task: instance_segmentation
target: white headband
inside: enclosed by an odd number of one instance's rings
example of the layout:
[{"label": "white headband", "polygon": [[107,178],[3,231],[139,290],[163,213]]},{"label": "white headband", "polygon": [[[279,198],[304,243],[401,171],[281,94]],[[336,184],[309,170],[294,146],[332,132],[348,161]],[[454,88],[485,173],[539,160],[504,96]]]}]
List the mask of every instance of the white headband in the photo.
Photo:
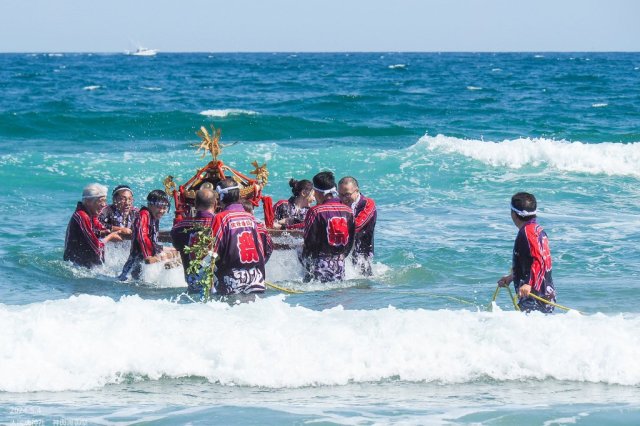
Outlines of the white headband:
[{"label": "white headband", "polygon": [[335,186],[331,188],[326,190],[322,190],[314,186],[313,185],[313,189],[318,192],[324,195],[331,193],[332,195],[337,196],[338,194],[338,192]]},{"label": "white headband", "polygon": [[216,192],[218,193],[220,197],[220,201],[222,201],[224,200],[224,196],[230,191],[236,189],[240,189],[240,186],[238,185],[232,187],[222,188],[218,185],[216,188]]},{"label": "white headband", "polygon": [[129,191],[133,196],[133,191],[128,187],[124,186],[118,189],[115,189],[112,194],[112,197],[114,197],[119,193],[123,191]]},{"label": "white headband", "polygon": [[511,206],[511,210],[515,212],[518,216],[525,217],[533,216],[537,214],[537,210],[532,211],[530,212],[526,210],[519,210],[517,209],[513,206]]},{"label": "white headband", "polygon": [[83,201],[84,200],[106,197],[107,193],[107,187],[100,184],[95,183],[87,185],[83,190],[82,197]]}]

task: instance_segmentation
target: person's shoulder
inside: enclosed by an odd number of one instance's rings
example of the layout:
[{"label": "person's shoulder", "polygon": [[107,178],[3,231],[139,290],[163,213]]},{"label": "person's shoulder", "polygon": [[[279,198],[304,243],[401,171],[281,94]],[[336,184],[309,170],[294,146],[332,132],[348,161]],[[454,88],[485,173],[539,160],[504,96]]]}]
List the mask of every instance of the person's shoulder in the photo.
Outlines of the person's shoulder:
[{"label": "person's shoulder", "polygon": [[362,195],[361,194],[361,198],[364,199],[364,204],[369,205],[375,207],[376,204],[373,198]]},{"label": "person's shoulder", "polygon": [[83,209],[76,209],[73,214],[72,216],[78,218],[90,220],[90,217],[88,213]]},{"label": "person's shoulder", "polygon": [[143,208],[140,209],[137,216],[140,219],[144,219],[148,220],[151,218],[151,214],[149,210],[148,209],[143,207]]}]

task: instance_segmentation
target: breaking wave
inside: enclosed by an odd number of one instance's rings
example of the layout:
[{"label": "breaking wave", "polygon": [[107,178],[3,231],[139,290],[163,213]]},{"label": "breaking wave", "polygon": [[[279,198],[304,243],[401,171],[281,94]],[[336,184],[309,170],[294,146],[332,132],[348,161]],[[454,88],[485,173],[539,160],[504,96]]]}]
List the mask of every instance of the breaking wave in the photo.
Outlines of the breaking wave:
[{"label": "breaking wave", "polygon": [[640,142],[630,143],[619,143],[607,142],[594,144],[589,143],[561,141],[541,138],[523,138],[498,142],[478,140],[471,140],[439,135],[434,137],[424,135],[414,147],[424,146],[431,151],[459,154],[495,167],[505,167],[517,169],[526,166],[545,166],[562,171],[582,173],[640,177]]},{"label": "breaking wave", "polygon": [[202,111],[199,114],[210,117],[223,118],[233,115],[257,115],[258,113],[254,111],[249,110],[237,109],[215,109]]},{"label": "breaking wave", "polygon": [[254,302],[234,305],[221,302],[178,304],[162,300],[144,300],[137,296],[123,297],[117,301],[107,297],[81,295],[65,299],[19,306],[0,304],[0,390],[12,392],[82,390],[133,380],[156,380],[161,378],[202,377],[215,384],[278,388],[314,386],[395,380],[415,382],[461,383],[488,380],[509,381],[550,379],[583,382],[596,382],[636,386],[640,384],[640,366],[636,361],[640,346],[640,317],[634,314],[584,316],[574,313],[552,315],[442,310],[404,310],[391,307],[375,310],[346,310],[340,306],[320,311],[289,305],[282,295],[262,298]]}]

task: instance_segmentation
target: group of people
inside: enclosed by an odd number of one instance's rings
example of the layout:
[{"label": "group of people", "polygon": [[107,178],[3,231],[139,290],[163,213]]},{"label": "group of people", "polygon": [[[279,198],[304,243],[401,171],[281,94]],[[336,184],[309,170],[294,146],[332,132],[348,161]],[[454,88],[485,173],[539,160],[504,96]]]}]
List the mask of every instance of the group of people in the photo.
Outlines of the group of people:
[{"label": "group of people", "polygon": [[147,206],[138,209],[133,206],[133,192],[128,185],[119,185],[112,192],[113,204],[107,205],[107,188],[103,185],[94,182],[83,189],[82,198],[68,224],[65,239],[64,259],[77,265],[90,268],[104,263],[104,243],[111,241],[122,241],[123,237],[132,239],[130,255],[118,279],[125,280],[130,273],[136,279],[140,277],[142,264],[145,258],[162,254],[164,248],[158,241],[160,219],[170,209],[169,197],[161,190],[152,190],[147,197]]},{"label": "group of people", "polygon": [[[322,282],[341,280],[345,277],[345,262],[350,254],[353,263],[365,275],[371,275],[374,250],[374,236],[377,214],[375,202],[361,193],[356,178],[345,176],[337,184],[332,172],[324,171],[315,175],[312,180],[291,180],[292,197],[276,203],[274,229],[299,229],[303,231],[303,243],[299,258],[305,270],[304,282],[315,280]],[[214,292],[220,295],[262,292],[266,289],[265,266],[273,250],[273,244],[266,226],[254,217],[252,203],[240,198],[240,185],[230,177],[220,181],[215,189],[204,188],[197,191],[195,199],[196,215],[175,224],[171,231],[173,245],[181,254],[189,293],[202,293],[201,274],[187,272],[194,257],[187,248],[195,244],[199,230],[209,229],[213,238],[213,250],[216,254]],[[125,280],[129,274],[139,279],[143,259],[161,254],[164,248],[158,243],[159,221],[170,208],[169,198],[163,190],[152,190],[147,197],[147,205],[138,210],[133,205],[133,190],[122,184],[112,191],[113,204],[106,206],[107,188],[99,184],[91,184],[83,189],[82,198],[70,220],[66,232],[64,259],[88,268],[104,262],[104,242],[122,240],[122,236],[129,235],[132,240],[130,255],[118,279]],[[537,202],[532,194],[521,192],[511,198],[511,218],[519,230],[514,245],[511,273],[497,281],[500,286],[508,286],[512,281],[520,299],[521,310],[551,312],[552,306],[530,296],[531,293],[550,301],[555,301],[555,291],[551,274],[552,264],[547,235],[536,220]]]},{"label": "group of people", "polygon": [[[275,229],[299,229],[304,231],[304,243],[299,257],[305,268],[305,281],[318,280],[322,282],[344,279],[346,257],[351,253],[354,262],[367,275],[371,274],[371,261],[373,257],[376,210],[374,201],[360,194],[357,179],[345,176],[337,185],[332,172],[320,172],[312,180],[291,180],[292,198],[275,203]],[[197,231],[203,228],[211,229],[214,243],[213,251],[217,254],[214,291],[221,294],[247,293],[265,291],[265,266],[273,250],[273,244],[266,226],[254,217],[251,201],[240,199],[240,185],[230,177],[219,182],[215,191],[207,188],[197,190],[195,198],[196,215],[176,223],[171,231],[173,245],[180,252],[189,292],[200,292],[202,288],[198,274],[186,272],[194,256],[187,248],[194,244]],[[135,280],[140,277],[143,261],[149,257],[161,255],[164,249],[158,241],[159,221],[170,208],[169,199],[163,190],[152,190],[147,197],[147,205],[137,210],[133,205],[133,191],[126,185],[117,186],[112,193],[113,204],[106,205],[107,188],[99,184],[91,184],[84,188],[82,199],[70,221],[67,230],[64,259],[81,266],[90,267],[104,263],[104,242],[119,241],[129,236],[132,241],[130,254],[118,279],[126,280],[130,274]]]}]

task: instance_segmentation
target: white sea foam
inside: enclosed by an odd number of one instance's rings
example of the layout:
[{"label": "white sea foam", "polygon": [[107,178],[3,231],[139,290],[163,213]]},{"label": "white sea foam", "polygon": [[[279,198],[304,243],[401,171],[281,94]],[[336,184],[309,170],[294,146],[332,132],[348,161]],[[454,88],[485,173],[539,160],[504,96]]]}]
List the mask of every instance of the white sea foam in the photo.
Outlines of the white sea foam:
[{"label": "white sea foam", "polygon": [[423,146],[430,151],[459,154],[496,167],[505,167],[517,169],[527,165],[537,166],[544,165],[560,171],[640,177],[640,142],[626,144],[609,142],[588,144],[579,142],[560,141],[541,138],[523,138],[498,142],[462,139],[440,135],[434,137],[424,135],[412,149],[418,149]]},{"label": "white sea foam", "polygon": [[482,87],[472,86],[466,86],[467,90],[473,91],[482,90]]},{"label": "white sea foam", "polygon": [[602,315],[582,316],[576,313],[551,315],[495,312],[404,310],[391,307],[377,310],[346,310],[341,307],[318,311],[287,304],[281,296],[265,297],[254,302],[231,306],[222,302],[203,304],[179,304],[130,296],[115,301],[107,297],[81,295],[67,299],[16,306],[0,305],[0,391],[23,392],[44,390],[53,391],[90,389],[125,380],[196,376],[226,385],[263,386],[275,388],[342,384],[396,379],[414,382],[464,383],[489,378],[500,381],[549,379],[640,386],[640,365],[636,362],[640,348],[640,317],[636,315]]},{"label": "white sea foam", "polygon": [[595,103],[591,105],[593,106],[591,107],[596,108],[607,107],[608,105],[608,103]]},{"label": "white sea foam", "polygon": [[390,69],[402,69],[406,67],[406,64],[394,64],[387,67]]},{"label": "white sea foam", "polygon": [[83,90],[90,91],[92,91],[101,88],[101,86],[99,85],[89,85],[91,86],[87,86],[83,87]]},{"label": "white sea foam", "polygon": [[200,111],[200,114],[206,116],[220,118],[224,118],[228,116],[235,115],[257,115],[258,113],[254,111],[249,110],[237,109],[215,109],[211,110]]},{"label": "white sea foam", "polygon": [[[143,264],[140,280],[147,286],[161,288],[175,288],[186,287],[183,270],[181,266],[170,269],[164,269],[164,263],[158,263],[154,264]],[[109,243],[105,245],[105,263],[89,272],[91,275],[96,273],[108,276],[117,277],[121,272],[130,252],[130,241],[115,243]]]},{"label": "white sea foam", "polygon": [[151,91],[162,91],[162,88],[158,87],[154,87],[153,86],[149,87],[143,87],[143,89]]}]

